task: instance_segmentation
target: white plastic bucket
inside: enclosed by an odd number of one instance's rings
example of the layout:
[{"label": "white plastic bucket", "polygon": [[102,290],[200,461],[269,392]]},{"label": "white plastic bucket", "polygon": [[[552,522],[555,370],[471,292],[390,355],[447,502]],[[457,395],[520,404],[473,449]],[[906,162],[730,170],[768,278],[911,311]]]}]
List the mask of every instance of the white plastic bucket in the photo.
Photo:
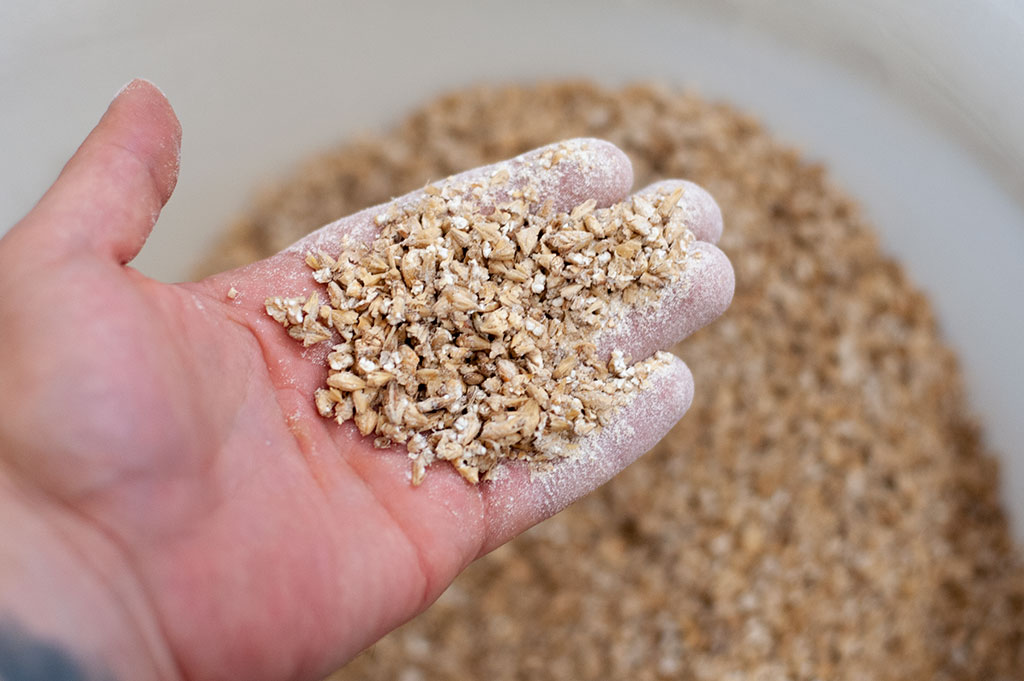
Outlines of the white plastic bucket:
[{"label": "white plastic bucket", "polygon": [[889,251],[898,256],[935,301],[945,333],[963,358],[972,402],[993,448],[1003,456],[1004,495],[1019,537],[1024,537],[1024,231],[1024,5],[1007,0],[862,0],[856,4],[816,0],[764,3],[754,0],[566,2],[297,3],[272,0],[161,3],[132,0],[84,0],[44,3],[9,0],[0,11],[0,222],[4,230],[28,210],[122,84],[135,76],[146,76],[165,89],[185,126],[183,168],[176,194],[136,266],[166,281],[180,278],[260,184],[271,182],[290,163],[360,131],[382,127],[438,91],[472,83],[582,76],[610,83],[641,79],[688,85],[757,113],[777,133],[828,164],[837,180],[862,201]]}]

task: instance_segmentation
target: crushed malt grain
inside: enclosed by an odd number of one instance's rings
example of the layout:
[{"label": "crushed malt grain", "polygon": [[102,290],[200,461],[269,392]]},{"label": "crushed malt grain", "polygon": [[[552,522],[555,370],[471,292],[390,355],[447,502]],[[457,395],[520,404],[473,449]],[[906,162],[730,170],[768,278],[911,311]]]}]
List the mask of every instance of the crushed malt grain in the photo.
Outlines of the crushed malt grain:
[{"label": "crushed malt grain", "polygon": [[310,229],[457,171],[500,160],[560,139],[592,135],[617,143],[632,159],[639,186],[662,177],[687,177],[707,188],[720,202],[727,226],[722,242],[737,271],[737,295],[725,317],[680,345],[698,381],[692,411],[659,446],[595,493],[470,567],[433,607],[350,664],[337,679],[796,679],[1020,679],[1024,663],[1024,573],[999,503],[997,469],[967,411],[956,358],[941,340],[928,301],[879,250],[874,235],[852,201],[831,183],[825,171],[776,140],[745,113],[669,89],[645,86],[608,90],[582,82],[531,87],[481,88],[441,97],[415,112],[395,131],[344,147],[313,160],[237,223],[203,268],[208,272],[243,264],[286,247]]},{"label": "crushed malt grain", "polygon": [[[333,256],[323,250],[305,255],[314,280],[325,285],[329,300],[321,304],[319,291],[304,297],[269,297],[266,312],[306,346],[339,339],[328,356],[326,386],[316,390],[315,403],[320,415],[342,423],[352,419],[363,435],[375,434],[377,447],[405,444],[412,462],[412,483],[417,486],[434,460],[448,461],[470,484],[489,479],[502,461],[524,461],[541,468],[576,452],[578,440],[598,431],[638,391],[648,387],[650,373],[668,364],[668,353],[658,353],[631,366],[621,348],[602,356],[595,341],[601,332],[622,322],[628,310],[655,307],[662,290],[678,291],[692,261],[702,259],[687,221],[691,215],[683,186],[640,194],[603,209],[592,198],[563,213],[556,213],[530,167],[518,163],[516,178],[503,166],[486,178],[429,184],[419,200],[404,206],[395,204],[373,220],[380,232],[370,245],[350,239],[336,246]],[[531,161],[548,169],[574,160],[579,141],[548,148]]]}]

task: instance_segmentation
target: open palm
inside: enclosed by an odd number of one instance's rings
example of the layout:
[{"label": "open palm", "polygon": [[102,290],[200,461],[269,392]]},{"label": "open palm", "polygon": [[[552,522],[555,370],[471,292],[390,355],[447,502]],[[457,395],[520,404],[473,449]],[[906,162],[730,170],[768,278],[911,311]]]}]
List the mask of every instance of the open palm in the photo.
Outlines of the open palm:
[{"label": "open palm", "polygon": [[[313,347],[305,351],[262,311],[265,295],[299,295],[316,287],[302,261],[302,245],[264,261],[196,283],[167,286],[124,266],[142,246],[176,180],[179,128],[167,102],[155,88],[138,80],[122,93],[37,207],[0,242],[0,402],[0,516],[15,534],[0,555],[0,605],[30,628],[65,642],[82,658],[122,679],[317,679],[431,603],[469,562],[600,484],[652,446],[689,407],[693,380],[679,361],[616,417],[631,433],[613,425],[589,445],[592,455],[538,479],[515,467],[497,481],[472,487],[447,466],[433,466],[421,487],[410,487],[405,452],[376,450],[351,424],[339,426],[318,416],[310,396],[326,375]],[[655,323],[631,325],[632,334],[617,340],[638,359],[685,336],[723,312],[732,296],[733,278],[727,259],[713,246],[722,224],[712,201],[695,188],[693,228],[706,252],[704,271]],[[628,160],[612,146],[590,141],[603,160],[586,171],[571,158],[550,170],[555,206],[567,208],[592,196],[604,205],[624,198],[633,180]],[[371,211],[329,225],[318,238],[370,226]]]}]

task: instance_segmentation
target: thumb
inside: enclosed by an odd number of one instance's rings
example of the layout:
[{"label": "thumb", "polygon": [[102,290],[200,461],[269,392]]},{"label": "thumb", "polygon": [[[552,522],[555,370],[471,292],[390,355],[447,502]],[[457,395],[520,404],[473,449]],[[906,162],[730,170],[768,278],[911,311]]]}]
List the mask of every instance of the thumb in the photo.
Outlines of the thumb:
[{"label": "thumb", "polygon": [[178,174],[181,127],[169,103],[159,89],[147,81],[137,78],[124,87],[112,101],[103,117],[66,165],[53,185],[19,227],[46,241],[48,248],[67,253],[91,252],[123,264],[135,257],[145,242],[162,208],[172,193]]}]

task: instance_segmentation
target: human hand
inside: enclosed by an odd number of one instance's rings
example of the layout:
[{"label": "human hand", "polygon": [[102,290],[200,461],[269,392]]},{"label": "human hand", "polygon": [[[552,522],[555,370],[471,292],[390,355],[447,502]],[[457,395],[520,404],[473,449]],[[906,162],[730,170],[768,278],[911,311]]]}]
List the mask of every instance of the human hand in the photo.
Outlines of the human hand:
[{"label": "human hand", "polygon": [[[401,451],[377,450],[351,426],[321,419],[310,398],[327,373],[263,312],[266,295],[314,290],[303,260],[304,244],[370,228],[379,207],[349,216],[270,259],[195,283],[166,285],[125,266],[141,248],[176,180],[180,129],[165,98],[150,84],[136,80],[123,91],[38,205],[0,241],[0,513],[0,652],[5,636],[44,643],[86,672],[122,679],[317,679],[429,605],[467,564],[596,487],[649,449],[688,409],[693,378],[678,361],[614,418],[631,426],[631,438],[622,439],[614,423],[588,444],[591,455],[567,461],[541,477],[514,466],[497,480],[473,487],[447,466],[434,466],[418,489],[409,486],[408,460]],[[720,315],[732,297],[733,275],[727,259],[712,245],[721,232],[721,216],[706,193],[689,189],[704,266],[685,294],[666,298],[669,313],[628,326],[617,342],[638,359],[675,342]],[[589,142],[602,161],[585,174],[571,156],[548,171],[555,208],[567,209],[591,197],[604,206],[626,197],[633,179],[627,158],[610,144]],[[224,295],[233,286],[241,293],[233,301]]]}]

